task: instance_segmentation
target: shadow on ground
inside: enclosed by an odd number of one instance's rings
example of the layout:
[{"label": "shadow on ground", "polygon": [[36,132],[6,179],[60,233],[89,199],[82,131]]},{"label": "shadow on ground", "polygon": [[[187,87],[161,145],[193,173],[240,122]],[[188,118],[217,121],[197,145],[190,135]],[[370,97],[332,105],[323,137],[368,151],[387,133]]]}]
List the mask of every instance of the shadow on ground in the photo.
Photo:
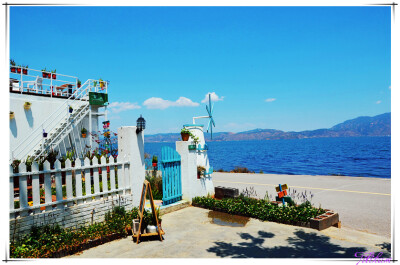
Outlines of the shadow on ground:
[{"label": "shadow on ground", "polygon": [[[219,257],[242,258],[355,258],[355,253],[360,252],[364,253],[368,250],[363,247],[351,247],[347,248],[337,245],[331,243],[329,237],[317,234],[313,232],[308,233],[302,230],[296,230],[293,237],[289,237],[286,241],[289,246],[263,246],[263,244],[268,245],[268,239],[273,238],[275,234],[263,231],[258,231],[258,236],[254,237],[248,233],[239,233],[240,237],[245,241],[235,244],[218,241],[213,243],[216,245],[206,250],[214,253]],[[391,256],[387,252],[385,256]],[[276,243],[271,242],[271,245]]]}]

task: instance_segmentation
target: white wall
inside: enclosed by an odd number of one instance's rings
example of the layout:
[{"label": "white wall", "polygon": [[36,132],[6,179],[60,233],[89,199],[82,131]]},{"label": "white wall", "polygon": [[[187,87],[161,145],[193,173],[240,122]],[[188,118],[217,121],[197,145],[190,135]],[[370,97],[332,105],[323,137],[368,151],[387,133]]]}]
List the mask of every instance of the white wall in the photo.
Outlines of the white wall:
[{"label": "white wall", "polygon": [[[15,115],[14,119],[10,120],[10,160],[12,157],[12,151],[24,140],[28,138],[35,139],[37,140],[27,141],[24,145],[27,151],[35,148],[42,134],[42,129],[40,128],[36,131],[35,136],[37,138],[31,137],[33,132],[53,113],[59,109],[66,99],[54,98],[39,96],[26,95],[10,93],[10,111],[13,111]],[[98,119],[97,115],[92,117],[93,130],[98,131]],[[81,127],[79,124],[74,131],[75,136],[75,140],[79,140]],[[30,110],[24,110],[24,104],[26,101],[32,103]],[[71,104],[73,108],[77,108],[83,103],[80,101],[75,101]],[[17,159],[26,159],[26,152],[22,152],[19,156],[15,157]],[[88,129],[88,119],[85,118],[84,126]],[[49,126],[52,127],[58,123],[60,119],[58,119],[53,123]],[[65,144],[69,147],[69,141],[66,141]],[[51,131],[47,131],[45,127],[46,133],[51,133]],[[64,150],[64,146],[62,142],[62,150]]]},{"label": "white wall", "polygon": [[[199,138],[199,143],[202,147],[205,145],[205,141],[203,129],[203,125],[194,125],[190,126],[186,125],[184,127],[188,129],[193,135]],[[207,151],[199,151],[196,153],[197,157],[197,166],[201,166],[205,167],[207,172],[208,172],[210,167],[209,162]],[[192,137],[189,137],[189,142],[193,141]]]},{"label": "white wall", "polygon": [[123,157],[127,156],[130,163],[130,175],[131,191],[133,199],[133,206],[139,206],[141,194],[142,189],[145,178],[145,171],[144,148],[144,132],[136,133],[136,126],[118,127],[118,157]]},{"label": "white wall", "polygon": [[188,147],[191,143],[190,141],[176,141],[176,148],[177,152],[181,155],[181,167],[182,189],[182,197],[183,199],[191,202],[193,197],[200,196],[214,195],[214,188],[211,176],[200,178],[202,179],[197,179],[197,162],[198,156],[195,150],[189,150]]}]

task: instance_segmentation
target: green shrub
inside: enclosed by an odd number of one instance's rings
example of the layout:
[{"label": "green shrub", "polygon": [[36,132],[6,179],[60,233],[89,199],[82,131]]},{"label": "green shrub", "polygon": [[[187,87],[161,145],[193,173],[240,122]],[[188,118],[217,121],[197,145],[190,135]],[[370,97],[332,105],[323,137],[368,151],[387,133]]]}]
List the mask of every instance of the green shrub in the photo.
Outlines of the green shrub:
[{"label": "green shrub", "polygon": [[81,227],[75,230],[61,228],[60,226],[56,225],[50,226],[48,225],[39,227],[35,226],[32,227],[30,233],[14,241],[10,241],[10,258],[46,258],[53,257],[54,253],[61,250],[68,251],[75,250],[88,241],[105,237],[114,234],[118,234],[122,236],[127,236],[126,227],[131,225],[133,219],[136,219],[138,215],[138,209],[134,208],[126,212],[124,207],[114,207],[112,211],[106,213],[104,222],[100,223],[95,223],[86,227]]},{"label": "green shrub", "polygon": [[207,197],[195,197],[193,200],[193,204],[212,210],[224,211],[230,214],[237,214],[259,219],[265,221],[271,221],[280,223],[295,224],[298,222],[303,222],[308,223],[310,218],[315,217],[325,212],[323,209],[313,207],[310,202],[295,206],[280,207],[272,204],[267,200],[250,198],[243,196],[237,198],[218,200]]}]

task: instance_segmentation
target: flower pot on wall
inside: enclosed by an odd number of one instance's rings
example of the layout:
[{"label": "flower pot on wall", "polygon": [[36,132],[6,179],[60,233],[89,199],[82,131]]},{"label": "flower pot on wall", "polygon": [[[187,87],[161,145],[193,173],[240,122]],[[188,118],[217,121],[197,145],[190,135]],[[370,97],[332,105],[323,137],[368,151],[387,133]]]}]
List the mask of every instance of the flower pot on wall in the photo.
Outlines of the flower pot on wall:
[{"label": "flower pot on wall", "polygon": [[29,110],[31,108],[31,104],[24,104],[24,108],[25,110]]},{"label": "flower pot on wall", "polygon": [[188,141],[190,136],[190,134],[186,133],[181,133],[182,141]]},{"label": "flower pot on wall", "polygon": [[17,68],[17,73],[21,73],[22,69],[21,68]]},{"label": "flower pot on wall", "polygon": [[51,76],[52,76],[52,79],[56,79],[56,74],[53,73]]},{"label": "flower pot on wall", "polygon": [[14,119],[15,118],[15,114],[14,113],[10,113],[10,120]]},{"label": "flower pot on wall", "polygon": [[10,69],[12,73],[16,73],[17,69],[16,71],[16,67],[10,67]]},{"label": "flower pot on wall", "polygon": [[86,138],[86,133],[82,133],[82,138]]},{"label": "flower pot on wall", "polygon": [[24,75],[27,75],[28,74],[28,70],[26,69],[22,69]]},{"label": "flower pot on wall", "polygon": [[43,133],[43,137],[46,138],[47,138],[48,133],[44,132]]}]

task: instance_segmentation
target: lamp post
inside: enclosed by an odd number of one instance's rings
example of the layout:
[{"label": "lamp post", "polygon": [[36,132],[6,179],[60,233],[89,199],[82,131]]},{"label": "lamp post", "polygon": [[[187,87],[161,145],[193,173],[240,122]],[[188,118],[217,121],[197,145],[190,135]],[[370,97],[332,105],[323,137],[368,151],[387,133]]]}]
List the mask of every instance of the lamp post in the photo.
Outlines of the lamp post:
[{"label": "lamp post", "polygon": [[141,132],[145,129],[145,125],[146,121],[145,120],[142,116],[141,114],[140,116],[137,120],[137,127],[136,132],[137,134]]}]

